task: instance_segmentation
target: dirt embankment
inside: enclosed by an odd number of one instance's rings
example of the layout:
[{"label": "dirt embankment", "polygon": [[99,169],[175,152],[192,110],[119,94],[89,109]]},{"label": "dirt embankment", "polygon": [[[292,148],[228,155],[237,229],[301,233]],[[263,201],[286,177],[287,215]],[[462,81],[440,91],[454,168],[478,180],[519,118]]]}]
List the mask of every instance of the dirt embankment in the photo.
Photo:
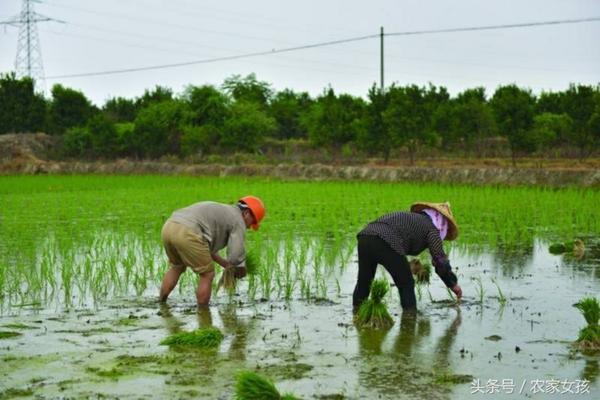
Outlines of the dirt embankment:
[{"label": "dirt embankment", "polygon": [[530,167],[522,168],[493,165],[475,165],[467,159],[463,166],[455,162],[448,166],[432,161],[430,165],[406,166],[346,166],[315,164],[247,164],[235,165],[213,164],[190,164],[175,162],[122,160],[89,162],[79,161],[50,161],[48,155],[52,153],[56,142],[53,138],[42,133],[36,134],[0,135],[0,174],[147,174],[233,176],[240,175],[315,180],[338,179],[348,179],[393,182],[428,182],[515,185],[536,185],[558,187],[567,186],[600,187],[600,169],[594,166],[586,168],[563,166],[559,168]]}]

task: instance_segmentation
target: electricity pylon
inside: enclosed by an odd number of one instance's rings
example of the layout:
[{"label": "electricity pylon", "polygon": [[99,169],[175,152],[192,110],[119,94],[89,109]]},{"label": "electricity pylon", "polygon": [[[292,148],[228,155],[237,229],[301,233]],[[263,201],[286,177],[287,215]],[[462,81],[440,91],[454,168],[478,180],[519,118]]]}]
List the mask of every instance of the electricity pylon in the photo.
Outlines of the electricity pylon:
[{"label": "electricity pylon", "polygon": [[62,22],[34,12],[33,2],[41,2],[38,0],[23,0],[21,13],[5,21],[0,21],[0,24],[19,27],[19,33],[17,51],[15,62],[15,71],[17,78],[30,77],[34,80],[36,87],[38,91],[44,91],[44,74],[41,50],[37,27],[37,22],[55,21]]}]

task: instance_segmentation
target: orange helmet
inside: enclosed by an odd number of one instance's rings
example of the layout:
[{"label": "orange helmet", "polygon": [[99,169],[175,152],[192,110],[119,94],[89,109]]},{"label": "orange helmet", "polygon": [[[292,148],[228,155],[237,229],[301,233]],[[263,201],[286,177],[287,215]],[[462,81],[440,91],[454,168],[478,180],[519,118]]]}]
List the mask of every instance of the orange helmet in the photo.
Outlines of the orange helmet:
[{"label": "orange helmet", "polygon": [[261,199],[251,195],[240,198],[239,202],[243,203],[248,206],[253,215],[255,219],[256,223],[251,225],[252,229],[258,230],[259,224],[264,217],[266,212],[264,205]]}]

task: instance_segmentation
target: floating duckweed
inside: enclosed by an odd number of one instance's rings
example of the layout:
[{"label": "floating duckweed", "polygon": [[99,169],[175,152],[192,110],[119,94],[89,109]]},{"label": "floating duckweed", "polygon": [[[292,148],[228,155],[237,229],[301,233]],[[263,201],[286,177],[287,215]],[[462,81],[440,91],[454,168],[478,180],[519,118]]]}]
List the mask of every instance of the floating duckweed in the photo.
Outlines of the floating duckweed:
[{"label": "floating duckweed", "polygon": [[389,283],[385,280],[382,279],[373,281],[371,288],[370,298],[361,304],[358,312],[357,319],[360,326],[373,328],[377,329],[388,328],[393,325],[394,322],[382,300],[389,290]]},{"label": "floating duckweed", "polygon": [[164,339],[159,343],[162,345],[181,347],[213,348],[218,347],[223,339],[223,335],[218,328],[211,327],[206,328],[202,328],[192,332],[182,332],[174,334]]},{"label": "floating duckweed", "polygon": [[235,389],[235,400],[293,400],[297,398],[290,394],[281,395],[278,391],[273,383],[268,379],[250,371],[243,371],[238,374]]}]

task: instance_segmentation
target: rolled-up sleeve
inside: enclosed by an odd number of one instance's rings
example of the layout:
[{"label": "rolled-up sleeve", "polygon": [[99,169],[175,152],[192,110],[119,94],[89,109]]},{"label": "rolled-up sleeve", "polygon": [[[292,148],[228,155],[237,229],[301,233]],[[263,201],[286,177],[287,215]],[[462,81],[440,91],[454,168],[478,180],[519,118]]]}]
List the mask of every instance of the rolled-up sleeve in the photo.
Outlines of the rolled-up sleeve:
[{"label": "rolled-up sleeve", "polygon": [[246,255],[244,239],[245,241],[245,226],[241,225],[242,226],[236,226],[231,232],[228,239],[227,248],[227,261],[232,265],[236,267],[241,267],[245,266],[245,261]]},{"label": "rolled-up sleeve", "polygon": [[447,287],[452,288],[457,282],[457,277],[453,272],[449,261],[443,249],[442,240],[438,232],[431,230],[427,236],[428,246],[432,259],[432,263],[435,267],[435,271]]}]

